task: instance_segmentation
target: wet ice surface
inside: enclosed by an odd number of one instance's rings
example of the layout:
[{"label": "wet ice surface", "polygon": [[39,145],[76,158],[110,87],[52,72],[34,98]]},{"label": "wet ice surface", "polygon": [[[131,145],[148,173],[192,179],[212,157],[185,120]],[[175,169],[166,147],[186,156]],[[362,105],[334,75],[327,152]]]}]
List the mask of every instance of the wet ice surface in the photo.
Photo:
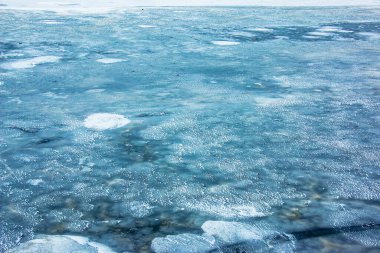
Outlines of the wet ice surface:
[{"label": "wet ice surface", "polygon": [[[41,234],[56,235],[78,235],[108,246],[116,252],[149,252],[154,238],[153,249],[160,253],[192,249],[191,240],[198,240],[208,250],[221,249],[225,252],[262,251],[332,252],[341,251],[367,252],[380,250],[378,229],[347,230],[313,236],[321,228],[336,228],[380,223],[379,208],[379,150],[380,8],[146,8],[128,10],[106,15],[60,15],[49,12],[30,12],[2,11],[0,19],[0,170],[0,253]],[[300,240],[292,238],[290,233],[306,231]]]}]

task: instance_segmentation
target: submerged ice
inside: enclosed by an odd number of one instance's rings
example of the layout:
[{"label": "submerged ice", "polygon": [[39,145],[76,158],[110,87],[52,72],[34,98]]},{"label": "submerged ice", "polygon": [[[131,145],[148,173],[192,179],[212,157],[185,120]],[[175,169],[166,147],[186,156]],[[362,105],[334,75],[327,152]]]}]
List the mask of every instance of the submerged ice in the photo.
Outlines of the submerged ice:
[{"label": "submerged ice", "polygon": [[91,252],[101,252],[98,243],[115,252],[292,252],[379,251],[379,109],[380,29],[379,8],[177,8],[133,8],[104,15],[86,14],[61,15],[50,12],[0,11],[0,253],[26,247],[61,245],[62,250],[71,248]]}]

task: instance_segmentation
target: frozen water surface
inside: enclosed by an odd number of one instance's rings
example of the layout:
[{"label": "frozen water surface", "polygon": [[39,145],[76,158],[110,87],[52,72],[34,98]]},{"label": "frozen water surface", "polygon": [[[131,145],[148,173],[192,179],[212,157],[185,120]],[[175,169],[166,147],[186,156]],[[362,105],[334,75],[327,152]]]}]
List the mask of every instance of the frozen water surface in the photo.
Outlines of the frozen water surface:
[{"label": "frozen water surface", "polygon": [[380,194],[379,155],[380,9],[352,7],[337,8],[193,8],[134,8],[107,14],[83,14],[63,15],[52,12],[37,12],[2,10],[0,15],[0,253],[16,247],[29,247],[35,240],[56,242],[65,247],[85,247],[90,252],[97,252],[92,245],[101,244],[115,252],[374,252],[380,251]]}]

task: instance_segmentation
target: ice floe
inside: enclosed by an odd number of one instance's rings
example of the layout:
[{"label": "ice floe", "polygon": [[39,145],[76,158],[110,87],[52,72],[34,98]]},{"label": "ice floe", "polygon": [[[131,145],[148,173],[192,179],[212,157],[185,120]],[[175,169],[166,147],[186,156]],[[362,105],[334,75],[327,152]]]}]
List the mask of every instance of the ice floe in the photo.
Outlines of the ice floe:
[{"label": "ice floe", "polygon": [[2,64],[1,67],[7,69],[23,69],[32,68],[38,65],[46,63],[53,63],[58,62],[61,58],[62,57],[52,56],[38,56],[40,57],[36,57],[29,59],[24,59]]},{"label": "ice floe", "polygon": [[229,46],[236,45],[240,44],[240,42],[232,41],[211,41],[212,44],[223,46]]},{"label": "ice floe", "polygon": [[12,249],[7,251],[7,253],[29,253],[33,252],[44,253],[65,253],[70,252],[93,253],[113,253],[113,250],[107,246],[96,242],[90,241],[87,237],[64,235],[39,235],[34,239],[26,242]]},{"label": "ice floe", "polygon": [[54,25],[57,24],[61,24],[61,22],[54,20],[42,20],[41,23],[46,24]]},{"label": "ice floe", "polygon": [[306,35],[302,36],[303,38],[310,39],[320,39],[320,37],[318,36],[309,36]]},{"label": "ice floe", "polygon": [[190,253],[224,252],[222,249],[229,246],[248,242],[253,243],[261,248],[266,248],[267,246],[262,237],[266,235],[265,231],[259,231],[258,228],[248,224],[237,222],[215,221],[206,221],[201,227],[204,232],[202,235],[188,234],[188,233],[176,235],[170,235],[163,238],[155,238],[152,243],[151,247],[154,252],[159,253],[179,252]]},{"label": "ice floe", "polygon": [[251,30],[249,31],[262,32],[271,32],[274,30],[267,28],[253,28],[248,30]]},{"label": "ice floe", "polygon": [[26,182],[29,183],[31,185],[36,186],[44,182],[42,179],[31,179]]},{"label": "ice floe", "polygon": [[157,26],[149,25],[139,25],[140,28],[154,28]]},{"label": "ice floe", "polygon": [[328,32],[321,32],[315,31],[317,32],[309,32],[308,34],[312,36],[316,36],[325,37],[333,35],[334,34],[332,34]]},{"label": "ice floe", "polygon": [[380,40],[380,35],[379,33],[369,32],[361,32],[357,34],[365,37],[366,37],[370,40]]},{"label": "ice floe", "polygon": [[100,63],[107,64],[117,63],[125,61],[125,59],[115,58],[103,58],[95,60]]},{"label": "ice floe", "polygon": [[130,123],[130,120],[125,117],[122,115],[106,113],[97,113],[89,115],[86,119],[85,118],[84,125],[87,129],[88,128],[101,131],[102,130],[113,129],[122,127]]},{"label": "ice floe", "polygon": [[204,233],[202,235],[190,234],[169,235],[165,237],[155,238],[152,243],[151,248],[154,252],[159,253],[179,252],[182,253],[208,253],[212,252],[216,253],[227,252],[225,253],[242,252],[273,252],[290,253],[294,252],[295,244],[295,238],[293,235],[274,231],[262,227],[239,222],[217,221],[206,221],[201,227]]},{"label": "ice floe", "polygon": [[353,31],[344,30],[339,27],[331,26],[324,26],[322,27],[317,29],[317,31],[322,32],[343,33],[350,33]]}]

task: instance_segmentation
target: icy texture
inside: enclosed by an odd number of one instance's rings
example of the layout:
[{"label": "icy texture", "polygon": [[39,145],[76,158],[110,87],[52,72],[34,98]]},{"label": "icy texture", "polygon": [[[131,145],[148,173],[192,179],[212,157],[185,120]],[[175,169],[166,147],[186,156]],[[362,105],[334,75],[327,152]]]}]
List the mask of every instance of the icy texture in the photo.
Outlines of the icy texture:
[{"label": "icy texture", "polygon": [[[380,8],[134,8],[105,15],[80,14],[66,15],[44,12],[0,11],[0,253],[42,234],[58,235],[69,234],[80,235],[108,246],[117,252],[148,252],[155,238],[185,234],[203,236],[202,224],[208,221],[235,222],[243,224],[226,230],[220,225],[212,234],[225,238],[239,238],[248,226],[264,239],[242,242],[247,252],[250,247],[278,250],[284,245],[302,253],[343,251],[350,252],[379,251],[379,230],[364,226],[368,230],[336,231],[340,227],[356,227],[365,224],[380,224],[379,210],[380,192],[379,168],[380,138],[379,91],[380,69]],[[303,236],[294,245],[282,237],[283,233]],[[238,42],[238,45],[215,45],[211,41]],[[98,59],[126,59],[119,62],[104,64]],[[310,237],[320,231],[324,232],[318,237]]]}]

